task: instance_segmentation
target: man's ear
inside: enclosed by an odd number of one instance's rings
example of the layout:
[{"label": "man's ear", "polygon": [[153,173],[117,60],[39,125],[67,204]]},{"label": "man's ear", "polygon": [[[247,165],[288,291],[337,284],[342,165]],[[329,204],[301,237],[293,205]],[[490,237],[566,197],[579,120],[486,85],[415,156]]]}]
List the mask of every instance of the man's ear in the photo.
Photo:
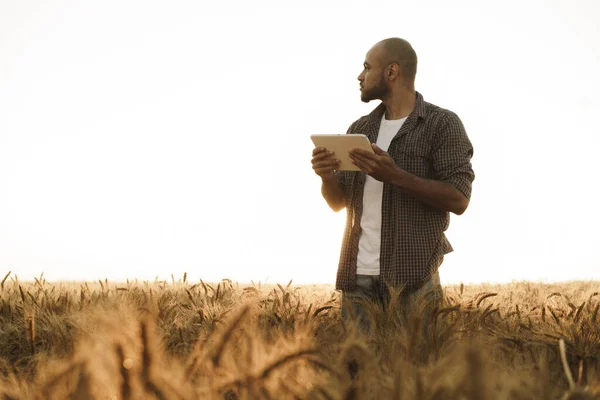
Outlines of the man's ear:
[{"label": "man's ear", "polygon": [[397,77],[399,74],[399,65],[395,63],[392,63],[388,68],[388,78]]}]

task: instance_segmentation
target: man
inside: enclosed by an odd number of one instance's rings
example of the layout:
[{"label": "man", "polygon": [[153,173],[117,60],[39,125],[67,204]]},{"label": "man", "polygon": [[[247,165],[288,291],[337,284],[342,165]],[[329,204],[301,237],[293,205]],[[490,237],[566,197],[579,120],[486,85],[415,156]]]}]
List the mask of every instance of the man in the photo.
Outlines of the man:
[{"label": "man", "polygon": [[365,298],[386,304],[389,295],[388,286],[399,289],[403,299],[413,298],[425,292],[433,292],[437,300],[441,299],[438,269],[445,254],[453,250],[444,233],[449,224],[449,212],[460,216],[468,207],[474,175],[470,160],[474,150],[457,114],[424,101],[422,95],[415,91],[414,84],[417,67],[417,55],[406,39],[390,38],[377,43],[368,51],[359,80],[362,101],[381,100],[380,104],[368,115],[356,120],[346,133],[364,133],[372,143],[374,154],[360,149],[350,150],[351,161],[363,171],[335,171],[340,162],[333,153],[323,148],[313,149],[312,167],[322,180],[322,195],[333,210],[347,209],[347,217],[335,287],[342,292],[342,315],[347,316],[349,306],[356,313],[364,312],[356,299]]}]

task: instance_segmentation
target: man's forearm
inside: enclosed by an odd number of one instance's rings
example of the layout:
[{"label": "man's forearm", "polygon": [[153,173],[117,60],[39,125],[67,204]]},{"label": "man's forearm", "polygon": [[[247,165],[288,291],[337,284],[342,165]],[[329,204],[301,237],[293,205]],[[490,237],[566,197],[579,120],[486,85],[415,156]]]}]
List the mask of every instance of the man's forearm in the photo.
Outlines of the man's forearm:
[{"label": "man's forearm", "polygon": [[433,207],[460,215],[465,211],[470,201],[465,197],[463,193],[450,184],[445,182],[422,178],[404,171],[399,171],[397,178],[393,179],[390,183],[399,187],[419,200]]},{"label": "man's forearm", "polygon": [[335,176],[331,178],[322,180],[321,192],[331,209],[337,212],[345,207],[346,207],[346,203],[344,194]]}]

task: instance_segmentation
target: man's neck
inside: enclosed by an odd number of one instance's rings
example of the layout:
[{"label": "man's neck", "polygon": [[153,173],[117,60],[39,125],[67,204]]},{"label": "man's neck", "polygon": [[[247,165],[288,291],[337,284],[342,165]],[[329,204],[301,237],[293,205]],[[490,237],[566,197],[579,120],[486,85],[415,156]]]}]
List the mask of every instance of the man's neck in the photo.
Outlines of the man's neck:
[{"label": "man's neck", "polygon": [[386,109],[385,116],[386,120],[395,120],[407,117],[413,110],[415,105],[416,98],[416,94],[414,90],[409,92],[409,90],[395,93],[388,99],[383,100],[384,105],[385,103]]}]

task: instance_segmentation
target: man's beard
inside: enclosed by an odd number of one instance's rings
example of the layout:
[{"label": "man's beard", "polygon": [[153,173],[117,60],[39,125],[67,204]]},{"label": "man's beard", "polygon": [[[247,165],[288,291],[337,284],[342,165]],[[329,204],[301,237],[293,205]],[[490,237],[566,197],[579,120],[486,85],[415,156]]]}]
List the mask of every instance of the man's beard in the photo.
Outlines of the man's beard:
[{"label": "man's beard", "polygon": [[373,100],[377,99],[381,99],[388,94],[389,90],[383,78],[383,76],[376,84],[376,85],[367,91],[363,89],[361,96],[361,101],[367,103]]}]

